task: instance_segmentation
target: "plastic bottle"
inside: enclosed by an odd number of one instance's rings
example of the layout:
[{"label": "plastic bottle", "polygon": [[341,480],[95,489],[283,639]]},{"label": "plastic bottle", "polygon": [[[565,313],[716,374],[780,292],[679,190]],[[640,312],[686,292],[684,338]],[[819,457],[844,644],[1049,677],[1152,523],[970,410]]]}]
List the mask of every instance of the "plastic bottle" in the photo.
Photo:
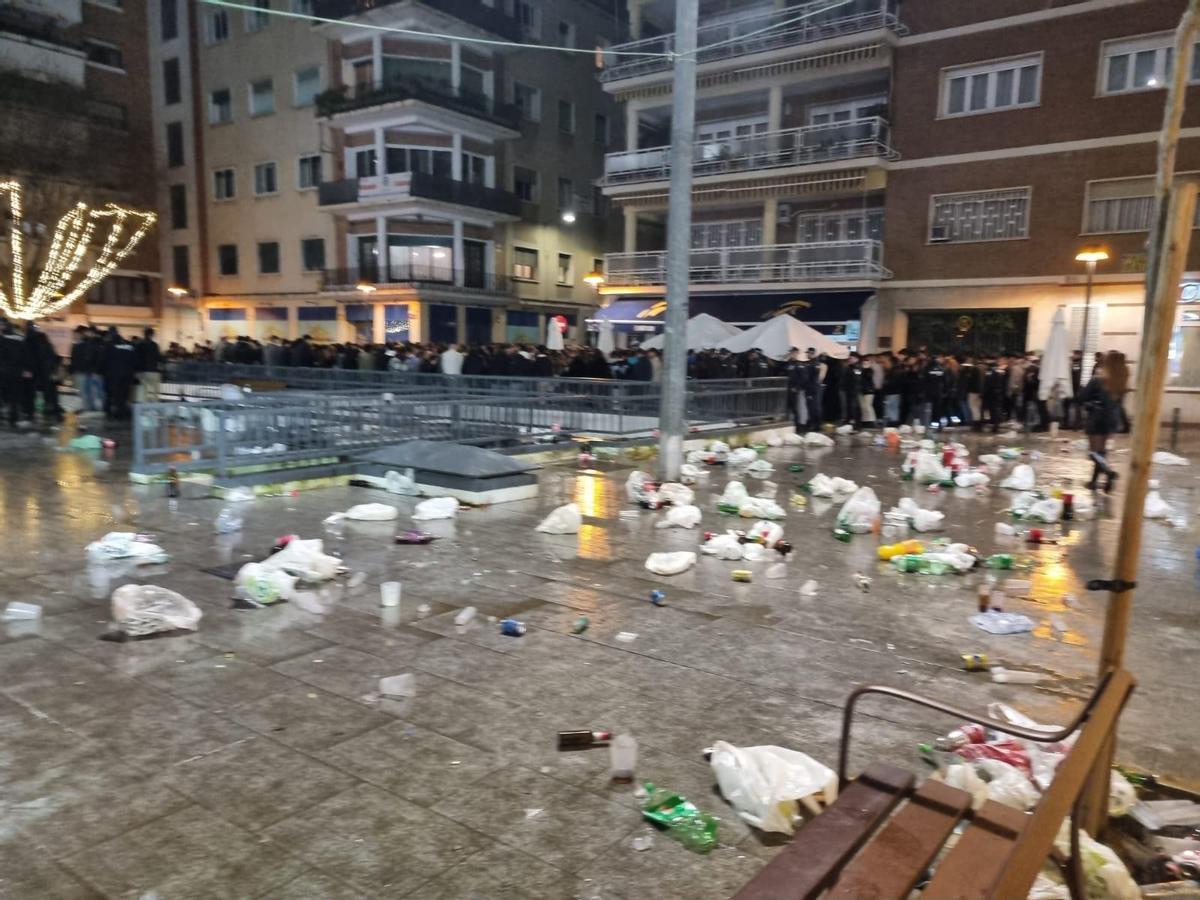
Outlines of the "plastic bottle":
[{"label": "plastic bottle", "polygon": [[638,750],[637,740],[631,735],[623,734],[616,737],[610,744],[610,767],[612,780],[617,783],[627,784],[632,782],[636,769]]},{"label": "plastic bottle", "polygon": [[1043,675],[1033,672],[1008,670],[1002,667],[993,667],[991,671],[992,681],[998,683],[1029,684],[1035,684],[1045,679]]},{"label": "plastic bottle", "polygon": [[925,548],[923,544],[918,540],[908,540],[889,545],[884,545],[879,547],[877,552],[878,556],[881,560],[890,560],[897,556],[912,554],[920,554],[924,552]]},{"label": "plastic bottle", "polygon": [[993,554],[984,561],[984,566],[988,568],[1003,569],[1012,569],[1014,566],[1014,557],[1010,554]]},{"label": "plastic bottle", "polygon": [[946,751],[952,751],[972,743],[982,743],[986,741],[986,731],[983,726],[975,723],[968,723],[935,740],[933,745],[935,750]]},{"label": "plastic bottle", "polygon": [[475,607],[470,606],[461,610],[455,617],[454,624],[460,627],[467,625],[475,618],[477,611]]},{"label": "plastic bottle", "polygon": [[217,517],[214,525],[216,533],[223,534],[232,533],[241,530],[243,522],[241,517],[234,512],[231,507],[227,507],[222,508]]}]

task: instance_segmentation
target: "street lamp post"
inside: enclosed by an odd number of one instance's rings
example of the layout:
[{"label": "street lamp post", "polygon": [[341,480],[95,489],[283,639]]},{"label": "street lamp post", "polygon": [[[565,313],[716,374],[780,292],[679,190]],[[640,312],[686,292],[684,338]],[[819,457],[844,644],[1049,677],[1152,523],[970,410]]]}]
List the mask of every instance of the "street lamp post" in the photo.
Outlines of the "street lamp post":
[{"label": "street lamp post", "polygon": [[1081,363],[1086,366],[1086,356],[1088,333],[1090,325],[1090,308],[1095,270],[1098,261],[1108,260],[1109,256],[1103,248],[1086,248],[1075,255],[1076,261],[1084,262],[1086,266],[1086,280],[1084,314],[1083,325],[1080,342]]}]

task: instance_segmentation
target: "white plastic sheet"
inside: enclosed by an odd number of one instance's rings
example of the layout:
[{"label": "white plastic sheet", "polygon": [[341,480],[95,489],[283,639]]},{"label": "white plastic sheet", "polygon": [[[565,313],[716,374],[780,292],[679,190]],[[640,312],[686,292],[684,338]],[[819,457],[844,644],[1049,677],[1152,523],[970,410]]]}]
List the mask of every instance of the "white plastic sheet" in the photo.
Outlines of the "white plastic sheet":
[{"label": "white plastic sheet", "polygon": [[1048,523],[1058,522],[1062,518],[1063,506],[1062,500],[1051,497],[1036,502],[1029,506],[1026,516],[1030,519]]},{"label": "white plastic sheet", "polygon": [[738,509],[739,516],[745,518],[768,519],[779,519],[787,517],[786,511],[776,502],[770,498],[748,497],[741,502]]},{"label": "white plastic sheet", "polygon": [[556,508],[548,514],[536,528],[537,532],[552,534],[577,534],[582,526],[582,516],[579,506],[573,502]]},{"label": "white plastic sheet", "polygon": [[716,535],[702,545],[701,549],[703,553],[725,560],[739,560],[743,558],[744,546],[735,534],[730,532],[720,535]]},{"label": "white plastic sheet", "polygon": [[967,488],[987,485],[990,481],[990,477],[985,473],[976,469],[975,471],[961,472],[954,478],[955,485],[960,488]]},{"label": "white plastic sheet", "polygon": [[1030,491],[1034,489],[1036,484],[1036,477],[1032,466],[1025,464],[1017,464],[1011,474],[1000,482],[1000,487],[1011,490]]},{"label": "white plastic sheet", "polygon": [[166,562],[170,558],[158,544],[138,540],[136,533],[110,532],[100,539],[87,545],[86,551],[91,562],[99,562],[121,559],[130,561],[136,565],[142,565]]},{"label": "white plastic sheet", "polygon": [[748,496],[747,490],[742,482],[738,481],[729,481],[722,494],[718,499],[719,503],[735,505],[740,505]]},{"label": "white plastic sheet", "polygon": [[831,437],[817,432],[808,432],[803,437],[803,443],[808,446],[817,447],[832,447],[836,444]]},{"label": "white plastic sheet", "polygon": [[695,565],[697,558],[696,553],[688,551],[679,551],[677,552],[663,552],[650,554],[645,561],[645,568],[652,573],[667,576],[678,574],[686,571]]},{"label": "white plastic sheet", "polygon": [[831,498],[838,494],[851,494],[858,490],[858,486],[855,482],[839,477],[830,477],[818,472],[808,483],[809,492],[815,497]]},{"label": "white plastic sheet", "polygon": [[754,462],[758,459],[758,454],[754,449],[747,447],[742,447],[731,451],[728,456],[728,464],[735,466],[743,466],[748,465]]},{"label": "white plastic sheet", "polygon": [[438,497],[419,502],[412,516],[412,520],[421,521],[455,518],[459,504],[456,498],[450,497]]},{"label": "white plastic sheet", "polygon": [[687,529],[693,529],[701,521],[701,510],[695,505],[686,504],[674,506],[668,509],[664,518],[655,524],[656,528],[680,527]]},{"label": "white plastic sheet", "polygon": [[1145,499],[1144,508],[1144,517],[1150,519],[1168,518],[1172,512],[1171,506],[1159,494],[1159,484],[1157,480],[1151,480],[1148,485],[1149,489]]},{"label": "white plastic sheet", "polygon": [[413,468],[408,468],[401,472],[391,469],[385,474],[384,481],[385,489],[391,493],[401,495],[417,495],[419,491],[416,486]]},{"label": "white plastic sheet", "polygon": [[1166,451],[1155,451],[1152,456],[1152,464],[1171,466],[1186,466],[1191,464],[1188,459]]},{"label": "white plastic sheet", "polygon": [[345,512],[345,519],[356,521],[390,521],[398,518],[399,512],[395,507],[387,504],[373,503],[355,505]]},{"label": "white plastic sheet", "polygon": [[680,483],[674,482],[668,482],[660,485],[658,489],[658,494],[663,500],[667,500],[674,504],[681,505],[685,505],[692,504],[694,500],[694,493],[692,489]]},{"label": "white plastic sheet", "polygon": [[111,599],[111,612],[113,620],[125,633],[134,636],[177,630],[196,630],[202,614],[198,606],[182,595],[156,585],[130,585],[119,586],[113,593]]},{"label": "white plastic sheet", "polygon": [[792,834],[800,802],[814,813],[820,813],[819,799],[829,805],[837,797],[837,778],[832,770],[803,753],[776,746],[740,748],[719,740],[713,746],[711,764],[722,794],[747,824],[765,831]]}]

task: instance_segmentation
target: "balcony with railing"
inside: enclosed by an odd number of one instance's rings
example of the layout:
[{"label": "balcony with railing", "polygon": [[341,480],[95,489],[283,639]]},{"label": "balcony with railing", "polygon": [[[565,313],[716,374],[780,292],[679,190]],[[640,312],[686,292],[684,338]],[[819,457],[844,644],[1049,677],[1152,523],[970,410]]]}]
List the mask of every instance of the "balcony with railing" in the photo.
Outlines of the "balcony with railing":
[{"label": "balcony with railing", "polygon": [[515,131],[520,129],[521,113],[516,106],[499,102],[492,97],[462,88],[456,88],[444,81],[407,76],[375,84],[346,85],[323,92],[316,99],[317,115],[325,117],[407,100],[416,100],[466,115],[485,120]]},{"label": "balcony with railing", "polygon": [[500,9],[483,5],[479,0],[381,0],[313,0],[313,16],[326,19],[344,19],[365,15],[391,6],[424,7],[452,16],[464,22],[510,40],[519,41],[524,37],[518,20],[507,15]]},{"label": "balcony with railing", "polygon": [[[899,156],[889,145],[889,127],[887,121],[877,116],[847,122],[808,126],[741,137],[695,142],[693,154],[693,175],[697,177],[829,163],[843,160],[872,158],[893,159]],[[604,184],[610,186],[669,179],[670,174],[671,146],[659,147],[606,154]]]},{"label": "balcony with railing", "polygon": [[520,217],[521,201],[515,194],[470,182],[458,181],[424,172],[402,172],[373,177],[324,182],[319,185],[318,200],[320,206],[332,206],[363,202],[414,199],[423,199],[443,202],[480,209],[507,216]]},{"label": "balcony with railing", "polygon": [[449,264],[443,265],[440,260],[393,260],[385,264],[327,270],[322,273],[322,291],[341,292],[354,290],[366,285],[379,289],[412,287],[436,290],[457,289],[475,292],[507,295],[512,293],[512,283],[508,277],[475,269],[457,269]]},{"label": "balcony with railing", "polygon": [[[697,65],[702,67],[706,64],[748,55],[813,43],[827,39],[882,29],[901,30],[896,13],[896,0],[859,0],[834,6],[825,0],[811,2],[724,22],[700,26],[697,35]],[[630,78],[667,72],[672,68],[676,42],[674,32],[611,46],[600,80],[607,83]],[[659,56],[621,56],[620,53],[663,54]]]},{"label": "balcony with railing", "polygon": [[[892,274],[882,265],[882,243],[876,240],[850,240],[846,241],[691,249],[689,260],[689,281],[690,285],[775,284],[851,281],[873,281],[888,278]],[[608,288],[666,285],[666,251],[644,252],[607,254],[604,261]]]}]

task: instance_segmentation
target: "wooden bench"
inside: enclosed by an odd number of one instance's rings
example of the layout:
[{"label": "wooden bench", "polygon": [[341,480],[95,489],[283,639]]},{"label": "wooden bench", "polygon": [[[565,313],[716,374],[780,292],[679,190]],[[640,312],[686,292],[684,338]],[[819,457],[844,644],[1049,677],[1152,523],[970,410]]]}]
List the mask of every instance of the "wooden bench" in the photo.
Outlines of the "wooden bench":
[{"label": "wooden bench", "polygon": [[[799,831],[797,837],[736,895],[739,900],[796,900],[821,896],[851,900],[904,899],[925,877],[952,831],[964,820],[969,823],[954,847],[941,859],[920,896],[925,900],[956,898],[1024,898],[1046,860],[1054,854],[1054,839],[1069,812],[1074,826],[1084,786],[1135,684],[1127,671],[1114,671],[1105,676],[1075,721],[1054,733],[1034,731],[966,712],[895,688],[868,686],[853,692],[845,707],[838,775],[842,790],[834,803]],[[1060,741],[1082,726],[1079,736],[1031,814],[989,800],[972,813],[970,794],[932,779],[915,788],[916,776],[889,764],[875,763],[847,785],[846,774],[851,722],[856,701],[866,694],[882,694],[944,712],[1020,738],[1048,743]],[[1074,897],[1083,896],[1076,831],[1072,833],[1072,856],[1058,859]]]}]

